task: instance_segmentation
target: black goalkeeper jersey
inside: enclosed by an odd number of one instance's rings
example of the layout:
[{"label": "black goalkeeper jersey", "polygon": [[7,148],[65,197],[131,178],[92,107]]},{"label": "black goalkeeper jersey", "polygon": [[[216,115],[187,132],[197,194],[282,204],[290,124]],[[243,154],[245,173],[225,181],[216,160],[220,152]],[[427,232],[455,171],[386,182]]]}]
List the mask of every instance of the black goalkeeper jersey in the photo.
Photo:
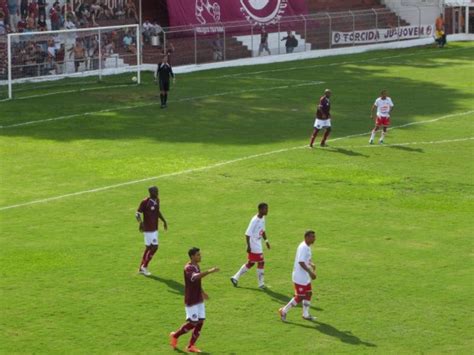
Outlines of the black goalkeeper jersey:
[{"label": "black goalkeeper jersey", "polygon": [[160,62],[158,65],[157,72],[157,77],[158,77],[160,81],[168,81],[170,80],[170,76],[174,78],[174,73],[173,73],[171,65],[168,63],[164,63]]}]

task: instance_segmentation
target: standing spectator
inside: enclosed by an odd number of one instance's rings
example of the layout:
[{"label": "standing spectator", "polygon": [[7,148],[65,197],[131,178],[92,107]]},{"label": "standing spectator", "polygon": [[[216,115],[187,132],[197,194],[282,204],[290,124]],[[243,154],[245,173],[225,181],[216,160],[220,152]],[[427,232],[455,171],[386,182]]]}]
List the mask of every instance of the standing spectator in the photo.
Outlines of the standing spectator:
[{"label": "standing spectator", "polygon": [[44,19],[46,19],[46,7],[47,3],[46,0],[38,0],[38,16],[43,15]]},{"label": "standing spectator", "polygon": [[26,25],[25,32],[32,32],[36,30],[36,25],[34,15],[32,12],[26,19]]},{"label": "standing spectator", "polygon": [[110,19],[113,18],[113,9],[108,5],[107,0],[102,0],[102,2],[100,4],[101,9],[103,14],[106,19]]},{"label": "standing spectator", "polygon": [[28,15],[28,0],[21,0],[20,3],[20,16],[26,18]]},{"label": "standing spectator", "polygon": [[38,19],[37,26],[38,30],[41,31],[46,31],[47,29],[47,24],[45,18],[46,17],[42,14],[40,14]]},{"label": "standing spectator", "polygon": [[41,46],[37,44],[36,48],[35,55],[37,67],[37,76],[41,76],[45,74],[45,69],[46,59],[48,58],[48,54],[42,50]]},{"label": "standing spectator", "polygon": [[152,23],[147,19],[146,19],[143,24],[142,27],[142,32],[144,40],[144,43],[148,43],[147,44],[151,42],[152,31],[153,27]]},{"label": "standing spectator", "polygon": [[66,52],[64,43],[62,43],[59,48],[56,52],[55,57],[50,59],[50,60],[53,66],[55,63],[56,74],[61,74],[65,72],[65,56]]},{"label": "standing spectator", "polygon": [[85,50],[81,41],[77,40],[75,45],[70,51],[69,57],[71,58],[74,53],[74,60],[75,72],[79,71],[80,64],[84,62],[85,60]]},{"label": "standing spectator", "polygon": [[262,26],[261,36],[260,38],[259,53],[258,55],[260,56],[264,49],[265,50],[268,52],[268,55],[271,55],[271,53],[268,46],[268,34]]},{"label": "standing spectator", "polygon": [[33,17],[35,20],[35,25],[36,25],[39,15],[38,6],[38,2],[37,4],[36,0],[31,0],[33,1],[29,4],[28,9],[29,16]]},{"label": "standing spectator", "polygon": [[435,35],[435,40],[438,44],[438,47],[442,48],[443,47],[447,44],[445,29],[445,24],[443,16],[441,13],[437,19],[436,18],[435,25],[436,30]]},{"label": "standing spectator", "polygon": [[287,34],[287,36],[281,39],[283,40],[280,41],[286,41],[285,43],[286,53],[293,53],[295,47],[296,48],[298,46],[298,42],[292,31],[288,31]]},{"label": "standing spectator", "polygon": [[17,0],[8,0],[8,10],[9,18],[10,30],[13,32],[17,32],[17,28],[16,25],[19,20],[17,15],[18,9],[18,5]]},{"label": "standing spectator", "polygon": [[171,60],[172,56],[175,51],[175,48],[172,42],[168,42],[167,47],[166,45],[163,49],[163,55],[168,57],[168,62],[171,66]]},{"label": "standing spectator", "polygon": [[51,27],[53,31],[56,30],[60,30],[61,24],[61,20],[59,12],[60,10],[58,5],[56,5],[51,8],[49,13],[51,22]]},{"label": "standing spectator", "polygon": [[64,23],[64,28],[69,30],[71,29],[75,29],[76,27],[75,23],[74,22],[71,14],[70,13],[67,17],[65,22]]},{"label": "standing spectator", "polygon": [[212,42],[211,44],[213,52],[213,57],[214,61],[220,61],[224,59],[223,52],[224,46],[223,41],[219,33],[217,33],[216,37]]},{"label": "standing spectator", "polygon": [[17,32],[21,33],[25,32],[25,30],[27,26],[26,18],[21,17],[16,26]]}]

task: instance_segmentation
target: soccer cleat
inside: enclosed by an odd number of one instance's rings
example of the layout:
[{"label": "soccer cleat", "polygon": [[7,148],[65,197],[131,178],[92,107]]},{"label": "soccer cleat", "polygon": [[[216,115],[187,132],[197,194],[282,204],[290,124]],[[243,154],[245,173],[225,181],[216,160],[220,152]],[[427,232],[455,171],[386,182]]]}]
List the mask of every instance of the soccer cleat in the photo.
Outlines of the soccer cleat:
[{"label": "soccer cleat", "polygon": [[265,284],[262,284],[257,287],[260,289],[266,289],[266,288]]},{"label": "soccer cleat", "polygon": [[236,278],[231,277],[230,280],[234,287],[237,287],[238,285],[238,280],[234,279]]},{"label": "soccer cleat", "polygon": [[195,346],[193,345],[190,346],[187,346],[185,349],[186,352],[199,353],[203,352]]},{"label": "soccer cleat", "polygon": [[374,142],[371,138],[371,140],[369,140],[369,144],[372,144],[370,145],[374,144]]},{"label": "soccer cleat", "polygon": [[384,142],[385,141],[381,140],[380,139],[379,144],[384,144]]},{"label": "soccer cleat", "polygon": [[286,322],[286,313],[284,313],[283,308],[281,308],[278,310],[279,316],[280,314],[280,319],[284,322]]},{"label": "soccer cleat", "polygon": [[146,276],[150,276],[151,275],[151,271],[150,273],[147,268],[142,266],[140,269],[139,273],[140,273]]},{"label": "soccer cleat", "polygon": [[322,148],[327,147],[329,146],[325,143],[321,143],[320,146],[320,147],[324,147]]},{"label": "soccer cleat", "polygon": [[313,149],[313,145],[310,144],[307,148],[312,149]]},{"label": "soccer cleat", "polygon": [[178,338],[175,337],[175,332],[171,332],[169,335],[170,342],[170,346],[174,349],[176,349],[178,344]]},{"label": "soccer cleat", "polygon": [[307,317],[303,316],[301,317],[305,320],[312,321],[315,321],[317,318],[313,316],[309,315]]}]

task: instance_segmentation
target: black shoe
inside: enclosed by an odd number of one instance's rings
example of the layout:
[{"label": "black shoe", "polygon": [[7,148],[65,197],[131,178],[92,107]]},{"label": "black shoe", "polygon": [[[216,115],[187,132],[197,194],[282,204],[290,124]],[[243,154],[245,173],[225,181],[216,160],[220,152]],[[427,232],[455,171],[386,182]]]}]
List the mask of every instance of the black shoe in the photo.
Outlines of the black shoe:
[{"label": "black shoe", "polygon": [[231,276],[230,280],[234,287],[237,287],[238,285],[238,281],[232,277]]}]

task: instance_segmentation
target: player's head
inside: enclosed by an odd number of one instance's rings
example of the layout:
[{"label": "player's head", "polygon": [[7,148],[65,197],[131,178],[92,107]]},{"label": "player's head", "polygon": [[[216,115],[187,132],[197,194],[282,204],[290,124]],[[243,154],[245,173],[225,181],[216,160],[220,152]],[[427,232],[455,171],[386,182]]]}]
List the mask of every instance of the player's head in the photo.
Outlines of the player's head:
[{"label": "player's head", "polygon": [[196,262],[198,262],[197,263],[201,261],[201,258],[200,249],[196,247],[192,247],[188,252],[189,258],[190,256],[191,261]]},{"label": "player's head", "polygon": [[324,92],[324,95],[329,98],[332,94],[331,90],[330,89],[326,89]]},{"label": "player's head", "polygon": [[310,245],[314,243],[316,238],[316,236],[315,231],[311,230],[307,230],[304,235],[305,240],[306,244]]},{"label": "player's head", "polygon": [[259,215],[266,216],[268,213],[268,204],[263,202],[258,205],[258,211]]},{"label": "player's head", "polygon": [[168,61],[168,55],[164,54],[166,55],[163,55],[162,61],[163,63],[167,63]]},{"label": "player's head", "polygon": [[151,186],[150,188],[149,186],[148,192],[149,190],[149,194],[151,198],[157,198],[159,193],[159,190],[157,186]]},{"label": "player's head", "polygon": [[382,90],[380,94],[382,98],[386,98],[388,94],[387,90],[385,89],[383,90]]}]

